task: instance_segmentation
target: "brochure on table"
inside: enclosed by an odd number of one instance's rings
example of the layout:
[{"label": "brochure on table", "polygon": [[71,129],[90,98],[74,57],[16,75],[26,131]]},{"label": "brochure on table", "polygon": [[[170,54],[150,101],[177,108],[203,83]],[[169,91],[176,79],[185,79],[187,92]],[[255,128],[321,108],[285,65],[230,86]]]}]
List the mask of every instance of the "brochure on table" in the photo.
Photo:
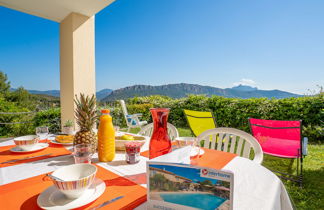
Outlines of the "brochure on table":
[{"label": "brochure on table", "polygon": [[195,166],[184,164],[188,161],[186,157],[180,158],[180,163],[174,163],[174,160],[179,161],[178,154],[189,154],[183,152],[189,149],[182,148],[175,154],[170,153],[170,154],[158,157],[147,162],[147,176],[148,180],[147,184],[148,194],[147,192],[148,209],[178,210],[201,209],[209,209],[232,210],[233,206],[233,174],[228,171],[217,170],[209,168]]}]

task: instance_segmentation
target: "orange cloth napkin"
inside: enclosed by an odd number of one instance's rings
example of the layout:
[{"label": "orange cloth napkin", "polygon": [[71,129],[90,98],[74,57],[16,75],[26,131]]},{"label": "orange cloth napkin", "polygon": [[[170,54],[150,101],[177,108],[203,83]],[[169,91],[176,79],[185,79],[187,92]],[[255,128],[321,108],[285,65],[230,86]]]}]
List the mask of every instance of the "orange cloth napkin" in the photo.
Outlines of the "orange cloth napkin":
[{"label": "orange cloth napkin", "polygon": [[[102,179],[106,185],[106,189],[103,195],[101,195],[98,199],[91,203],[78,209],[85,209],[93,207],[113,198],[120,196],[124,196],[124,197],[116,201],[101,208],[102,209],[132,209],[136,207],[142,203],[146,201],[146,189],[125,178],[122,177],[102,168],[102,167],[96,165],[98,169],[96,177]],[[45,190],[50,186],[54,184],[50,181],[43,181],[44,175],[38,176],[19,181],[1,186],[0,187],[0,209],[14,209],[27,210],[34,209],[32,210],[40,209],[37,204],[37,198],[39,194]]]},{"label": "orange cloth napkin", "polygon": [[[24,163],[33,162],[39,160],[56,157],[56,156],[67,155],[72,153],[64,147],[62,146],[53,145],[49,144],[51,145],[45,149],[36,152],[22,153],[14,153],[9,150],[17,145],[13,145],[0,147],[0,168]],[[34,158],[26,160],[19,160],[14,162],[6,163],[1,163],[8,161],[17,159],[21,159],[31,157],[48,154],[51,153],[51,155],[39,157]]]},{"label": "orange cloth napkin", "polygon": [[199,158],[195,157],[191,158],[191,164],[203,167],[207,167],[215,169],[221,169],[226,165],[234,158],[238,155],[237,154],[229,153],[212,149],[202,148],[205,152],[203,155],[199,156]]},{"label": "orange cloth napkin", "polygon": [[[205,167],[207,167],[217,169],[221,169],[235,157],[238,155],[230,153],[205,148],[201,148],[206,152],[202,155],[198,157],[200,158],[195,157],[191,158],[191,164],[194,165]],[[149,156],[149,151],[145,151],[140,153],[141,155],[148,158]]]},{"label": "orange cloth napkin", "polygon": [[147,150],[145,151],[140,153],[140,155],[144,157],[149,158],[149,150]]}]

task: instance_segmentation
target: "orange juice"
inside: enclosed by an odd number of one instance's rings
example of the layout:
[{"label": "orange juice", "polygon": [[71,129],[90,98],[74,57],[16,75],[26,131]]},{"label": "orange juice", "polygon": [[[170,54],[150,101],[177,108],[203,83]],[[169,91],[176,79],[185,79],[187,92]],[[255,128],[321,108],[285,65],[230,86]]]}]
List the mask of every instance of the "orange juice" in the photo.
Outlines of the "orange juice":
[{"label": "orange juice", "polygon": [[113,160],[115,156],[115,132],[112,121],[112,117],[110,115],[110,110],[106,109],[105,109],[101,111],[102,115],[100,116],[100,120],[98,132],[98,151],[99,161],[104,162],[108,162]]}]

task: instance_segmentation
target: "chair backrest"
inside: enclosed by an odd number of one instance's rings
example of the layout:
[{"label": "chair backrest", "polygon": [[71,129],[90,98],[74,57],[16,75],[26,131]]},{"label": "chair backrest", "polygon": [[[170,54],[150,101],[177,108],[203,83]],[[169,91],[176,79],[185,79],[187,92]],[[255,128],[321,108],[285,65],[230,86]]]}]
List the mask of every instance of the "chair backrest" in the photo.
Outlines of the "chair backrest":
[{"label": "chair backrest", "polygon": [[213,115],[212,112],[195,111],[191,110],[184,110],[184,113],[186,117],[188,123],[193,133],[196,137],[200,135],[203,132],[210,129],[217,128],[216,123]]},{"label": "chair backrest", "polygon": [[296,156],[298,156],[298,149],[300,153],[302,148],[301,141],[302,137],[301,132],[302,131],[301,126],[301,121],[291,121],[271,120],[257,119],[253,118],[249,118],[249,121],[252,135],[257,139],[262,148],[265,153],[274,155],[277,154],[281,154],[281,156],[285,156],[285,152],[288,156],[289,152],[289,147],[294,150]]},{"label": "chair backrest", "polygon": [[119,102],[120,102],[124,116],[124,117],[126,121],[127,126],[137,125],[135,124],[137,124],[136,120],[132,119],[131,116],[128,115],[128,113],[126,105],[124,100],[120,100]]},{"label": "chair backrest", "polygon": [[128,113],[125,102],[124,100],[120,100],[119,102],[120,102],[124,116],[126,117],[128,114]]},{"label": "chair backrest", "polygon": [[[167,123],[168,130],[168,134],[171,140],[175,140],[175,139],[180,136],[179,135],[178,131],[176,127],[170,123]],[[139,131],[138,135],[148,136],[152,136],[153,130],[153,123],[151,123],[145,126]]]},{"label": "chair backrest", "polygon": [[216,128],[208,130],[200,134],[197,138],[199,144],[206,148],[213,149],[221,151],[233,153],[238,155],[249,159],[253,156],[251,153],[251,147],[254,153],[253,161],[261,164],[263,160],[263,154],[262,149],[260,145],[256,139],[251,135],[243,131],[233,128],[226,128],[222,127],[220,128]]}]

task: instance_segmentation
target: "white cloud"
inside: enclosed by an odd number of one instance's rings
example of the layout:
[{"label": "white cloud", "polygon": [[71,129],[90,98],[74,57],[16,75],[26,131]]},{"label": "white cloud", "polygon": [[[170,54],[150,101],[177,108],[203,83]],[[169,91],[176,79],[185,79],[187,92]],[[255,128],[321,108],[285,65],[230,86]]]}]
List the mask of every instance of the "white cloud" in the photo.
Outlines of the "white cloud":
[{"label": "white cloud", "polygon": [[255,81],[251,79],[246,79],[244,78],[242,79],[238,82],[233,83],[234,86],[243,85],[254,87],[257,87],[257,83]]}]

